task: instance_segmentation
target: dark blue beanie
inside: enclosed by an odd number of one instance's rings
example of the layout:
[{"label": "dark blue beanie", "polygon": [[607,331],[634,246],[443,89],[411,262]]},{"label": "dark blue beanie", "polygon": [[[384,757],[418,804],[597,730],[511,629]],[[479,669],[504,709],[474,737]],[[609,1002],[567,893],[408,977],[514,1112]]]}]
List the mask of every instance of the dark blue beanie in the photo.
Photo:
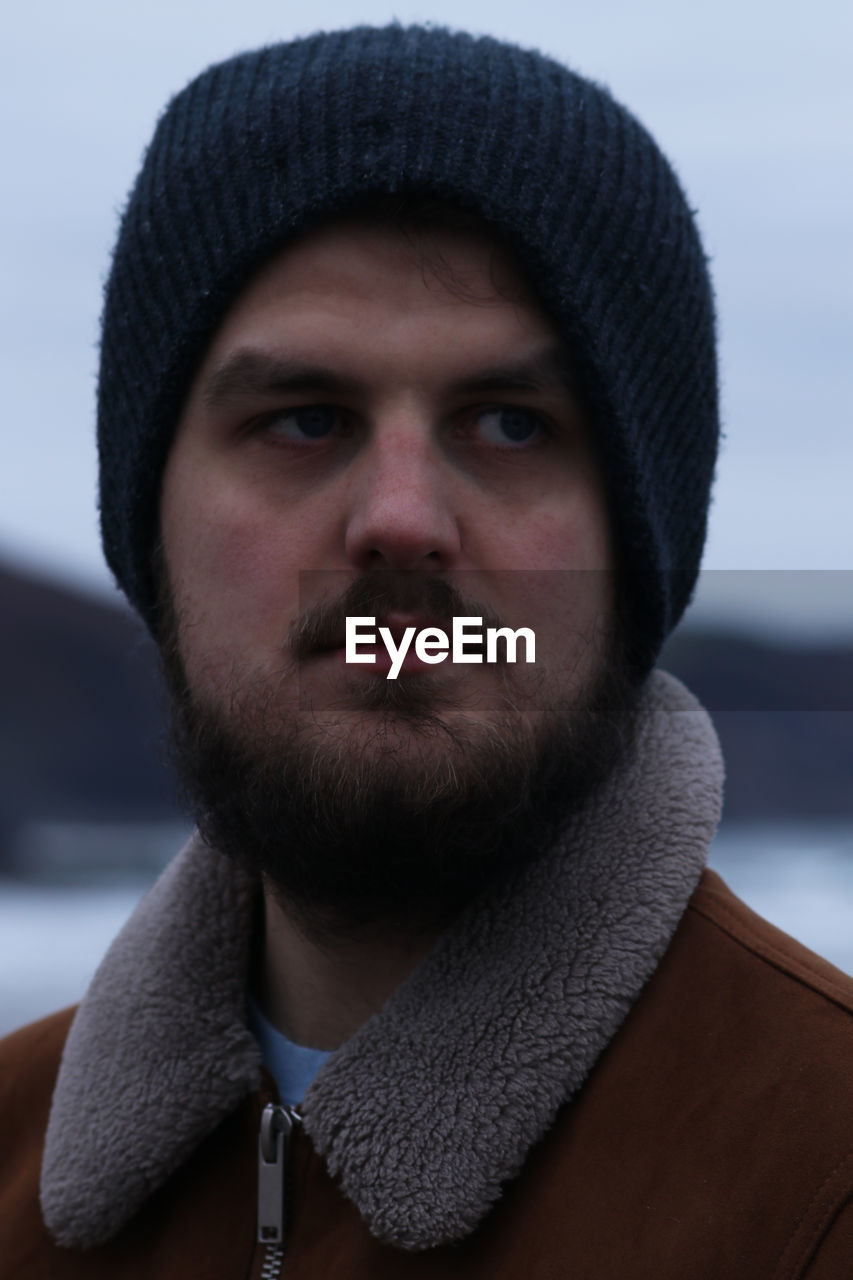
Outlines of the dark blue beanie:
[{"label": "dark blue beanie", "polygon": [[121,587],[152,629],[157,621],[152,553],[158,537],[160,480],[171,440],[192,376],[229,305],[261,264],[293,234],[371,194],[426,193],[479,213],[511,241],[554,325],[570,347],[599,445],[610,499],[636,662],[647,669],[690,599],[701,558],[719,432],[712,292],[695,224],[672,170],[644,128],[602,88],[535,52],[442,29],[393,25],[318,35],[244,54],[208,69],[172,100],[162,116],[124,214],[105,295],[98,407],[102,533],[106,557]]}]

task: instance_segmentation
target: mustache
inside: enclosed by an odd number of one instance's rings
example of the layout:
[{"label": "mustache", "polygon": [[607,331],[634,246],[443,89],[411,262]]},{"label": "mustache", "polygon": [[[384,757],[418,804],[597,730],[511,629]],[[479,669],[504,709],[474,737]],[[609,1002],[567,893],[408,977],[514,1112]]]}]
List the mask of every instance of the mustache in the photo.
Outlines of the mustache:
[{"label": "mustache", "polygon": [[306,658],[320,650],[344,647],[347,616],[370,616],[376,618],[378,626],[383,625],[388,613],[416,614],[426,625],[439,627],[450,633],[454,616],[475,616],[483,618],[483,626],[498,628],[505,625],[498,614],[484,603],[463,595],[450,581],[435,574],[413,571],[376,570],[349,583],[340,596],[333,600],[321,600],[310,606],[292,623],[288,637],[288,646],[295,659]]}]

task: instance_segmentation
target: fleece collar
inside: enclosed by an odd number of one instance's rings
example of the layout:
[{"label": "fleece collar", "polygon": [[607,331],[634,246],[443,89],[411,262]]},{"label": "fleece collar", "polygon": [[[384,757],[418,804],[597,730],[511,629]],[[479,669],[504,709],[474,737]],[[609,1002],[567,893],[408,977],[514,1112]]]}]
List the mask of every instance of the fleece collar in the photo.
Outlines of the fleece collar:
[{"label": "fleece collar", "polygon": [[[463,914],[383,1007],[331,1056],[304,1097],[304,1129],[376,1237],[398,1247],[417,1251],[460,1239],[474,1230],[564,1104],[575,1094],[655,970],[697,883],[719,818],[723,779],[719,744],[706,713],[677,680],[658,672],[646,684],[636,750],[570,825],[551,852]],[[42,1206],[46,1224],[60,1244],[86,1246],[110,1239],[246,1094],[260,1087],[260,1054],[246,1026],[245,996],[251,923],[258,886],[229,861],[194,838],[153,887],[110,948],[74,1020],[61,1064],[47,1134],[42,1174]]]}]

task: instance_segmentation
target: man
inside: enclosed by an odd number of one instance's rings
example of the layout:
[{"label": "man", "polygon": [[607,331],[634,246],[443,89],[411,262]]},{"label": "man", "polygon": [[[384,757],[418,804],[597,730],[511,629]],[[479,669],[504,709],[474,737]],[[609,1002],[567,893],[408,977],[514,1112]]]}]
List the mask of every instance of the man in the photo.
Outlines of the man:
[{"label": "man", "polygon": [[[173,698],[175,753],[200,829],[117,938],[79,1009],[17,1032],[0,1050],[4,1136],[0,1277],[138,1276],[843,1277],[853,1261],[853,983],[746,910],[703,865],[719,814],[722,774],[714,730],[689,692],[651,667],[685,606],[698,573],[718,431],[710,285],[691,217],[673,175],[647,134],[604,91],[534,53],[439,30],[395,27],[325,35],[249,54],[209,70],[168,106],[124,215],[104,310],[99,416],[103,541],[116,577],[157,638]],[[451,633],[477,621],[483,635],[449,654]]]}]

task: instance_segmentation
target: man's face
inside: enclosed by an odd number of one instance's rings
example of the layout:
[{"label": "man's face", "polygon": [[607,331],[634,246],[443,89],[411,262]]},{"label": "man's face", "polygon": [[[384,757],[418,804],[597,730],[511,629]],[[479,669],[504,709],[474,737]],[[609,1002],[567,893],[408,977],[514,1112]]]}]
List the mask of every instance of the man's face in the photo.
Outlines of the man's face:
[{"label": "man's face", "polygon": [[[507,771],[525,779],[556,724],[581,714],[600,685],[611,620],[612,553],[605,497],[583,413],[571,389],[561,344],[507,254],[488,239],[453,231],[431,232],[428,260],[394,227],[347,222],[314,232],[264,266],[228,313],[193,381],[165,470],[161,504],[161,534],[180,665],[194,712],[260,764],[271,761],[291,778],[308,776],[331,812],[338,792],[353,806],[379,795],[389,816],[398,799],[422,814],[437,796],[458,807],[488,773],[505,789]],[[348,613],[374,615],[397,636],[405,626],[438,625],[450,632],[453,614],[482,615],[485,622],[536,632],[536,667],[407,663],[394,683],[383,665],[354,667],[343,662],[343,621]]]}]

